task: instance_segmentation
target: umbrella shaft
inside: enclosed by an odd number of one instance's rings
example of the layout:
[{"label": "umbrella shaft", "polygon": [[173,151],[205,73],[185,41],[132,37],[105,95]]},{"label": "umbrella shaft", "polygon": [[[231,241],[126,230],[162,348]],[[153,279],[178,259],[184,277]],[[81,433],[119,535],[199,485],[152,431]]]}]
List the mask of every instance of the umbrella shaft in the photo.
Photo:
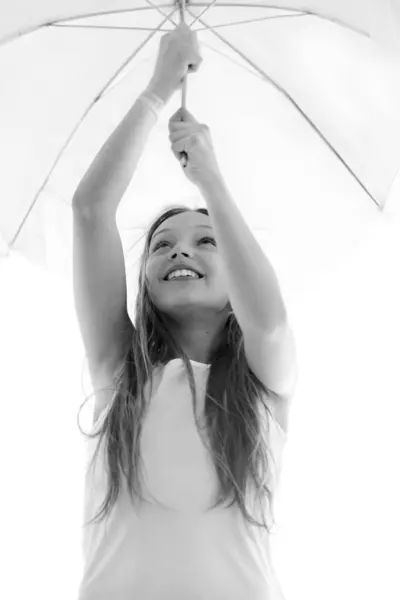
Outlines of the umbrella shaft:
[{"label": "umbrella shaft", "polygon": [[[187,86],[187,76],[185,75],[183,79],[182,86],[182,94],[181,107],[186,109]],[[185,22],[185,12],[186,0],[178,0],[179,4],[180,18],[180,22],[183,23]],[[187,154],[184,152],[182,152],[180,158],[180,163],[182,167],[187,167],[188,158]]]},{"label": "umbrella shaft", "polygon": [[[182,97],[181,106],[182,108],[186,108],[187,85],[187,76],[185,75],[183,79],[182,86]],[[185,12],[186,0],[178,0],[179,6],[180,18],[180,22],[183,23],[185,22]]]}]

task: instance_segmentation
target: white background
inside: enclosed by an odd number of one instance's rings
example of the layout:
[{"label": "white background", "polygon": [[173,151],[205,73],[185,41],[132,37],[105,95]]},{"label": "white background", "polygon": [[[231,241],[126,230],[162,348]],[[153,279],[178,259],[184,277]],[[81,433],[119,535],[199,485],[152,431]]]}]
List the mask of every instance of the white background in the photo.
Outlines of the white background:
[{"label": "white background", "polygon": [[[399,195],[395,188],[387,207],[388,227],[378,229],[338,270],[333,270],[302,297],[291,298],[288,307],[297,338],[301,376],[291,416],[288,445],[285,452],[280,497],[277,506],[278,533],[273,538],[274,559],[287,600],[302,598],[330,600],[360,598],[393,600],[399,597],[398,569],[400,524],[399,519],[400,492],[398,480],[400,396],[399,371],[400,345],[400,232],[398,216]],[[85,378],[83,383],[84,352],[74,309],[72,283],[28,263],[15,253],[0,264],[0,360],[2,515],[1,551],[3,568],[0,595],[10,600],[30,596],[60,600],[76,598],[81,572],[81,530],[83,499],[83,438],[78,429],[77,416],[80,405],[91,389]],[[88,403],[81,415],[82,428],[89,427],[92,404]]]}]

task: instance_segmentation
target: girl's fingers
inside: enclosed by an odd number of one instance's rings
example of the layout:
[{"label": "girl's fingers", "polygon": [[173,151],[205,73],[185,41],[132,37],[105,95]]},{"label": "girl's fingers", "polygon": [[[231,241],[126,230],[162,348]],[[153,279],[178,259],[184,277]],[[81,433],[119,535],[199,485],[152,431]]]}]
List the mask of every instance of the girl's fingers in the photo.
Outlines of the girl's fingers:
[{"label": "girl's fingers", "polygon": [[169,140],[172,142],[177,142],[182,140],[190,136],[190,132],[188,132],[184,131],[186,132],[177,133],[173,133],[169,135]]},{"label": "girl's fingers", "polygon": [[186,127],[179,130],[170,130],[169,139],[172,140],[179,140],[189,136],[194,135],[199,132],[198,126],[196,125],[197,126],[190,125],[192,126],[186,126]]},{"label": "girl's fingers", "polygon": [[169,126],[170,131],[180,131],[193,127],[193,125],[191,124],[186,123],[182,122],[171,122],[170,121]]}]

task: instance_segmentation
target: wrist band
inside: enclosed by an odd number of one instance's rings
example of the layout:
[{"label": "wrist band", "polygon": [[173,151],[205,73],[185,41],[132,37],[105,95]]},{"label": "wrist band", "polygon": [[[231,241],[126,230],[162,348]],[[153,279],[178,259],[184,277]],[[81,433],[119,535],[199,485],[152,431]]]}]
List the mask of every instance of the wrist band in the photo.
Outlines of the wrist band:
[{"label": "wrist band", "polygon": [[164,101],[154,93],[145,91],[147,92],[142,93],[139,97],[153,112],[157,118],[161,109],[164,105]]}]

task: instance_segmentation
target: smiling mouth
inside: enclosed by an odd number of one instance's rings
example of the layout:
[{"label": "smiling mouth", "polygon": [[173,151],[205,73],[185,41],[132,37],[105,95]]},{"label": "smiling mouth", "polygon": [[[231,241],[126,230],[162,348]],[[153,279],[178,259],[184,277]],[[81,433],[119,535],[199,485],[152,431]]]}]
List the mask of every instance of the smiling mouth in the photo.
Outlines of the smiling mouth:
[{"label": "smiling mouth", "polygon": [[199,276],[198,278],[195,278],[191,276],[179,276],[181,277],[176,277],[169,279],[164,279],[163,281],[168,282],[187,281],[185,280],[197,281],[204,278],[203,276]]}]

